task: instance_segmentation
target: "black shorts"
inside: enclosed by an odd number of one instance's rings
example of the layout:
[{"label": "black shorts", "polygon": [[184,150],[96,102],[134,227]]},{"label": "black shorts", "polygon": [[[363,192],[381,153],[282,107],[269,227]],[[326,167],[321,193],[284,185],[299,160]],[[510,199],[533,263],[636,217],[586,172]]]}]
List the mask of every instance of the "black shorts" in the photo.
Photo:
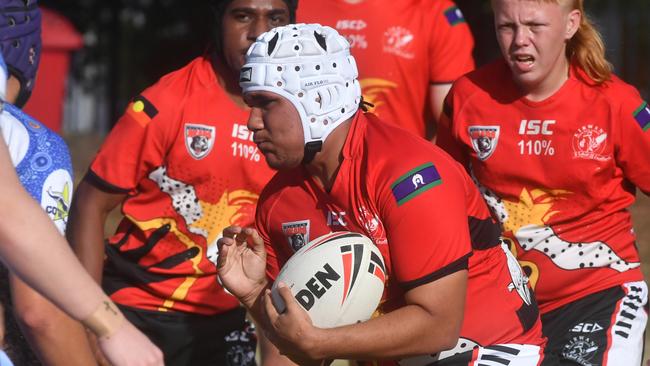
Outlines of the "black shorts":
[{"label": "black shorts", "polygon": [[165,366],[254,366],[257,341],[254,326],[246,318],[245,310],[240,308],[221,314],[210,316],[182,313],[168,313],[144,310],[118,305],[128,320],[151,339],[164,353]]},{"label": "black shorts", "polygon": [[648,317],[648,289],[645,282],[632,282],[595,293],[545,314],[541,317],[544,335],[548,338],[546,352],[551,360],[556,358],[560,361],[543,365],[569,365],[594,366],[598,365],[627,366],[637,366],[641,364],[643,356],[645,329]]}]

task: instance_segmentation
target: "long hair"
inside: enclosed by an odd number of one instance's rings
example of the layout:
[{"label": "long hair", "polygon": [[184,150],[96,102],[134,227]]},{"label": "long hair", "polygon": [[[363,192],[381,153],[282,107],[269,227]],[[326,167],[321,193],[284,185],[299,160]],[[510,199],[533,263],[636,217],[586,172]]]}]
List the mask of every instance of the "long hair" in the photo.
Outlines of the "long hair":
[{"label": "long hair", "polygon": [[551,2],[563,5],[563,3],[570,2],[571,10],[579,10],[582,15],[579,27],[576,33],[569,41],[566,48],[566,55],[568,60],[572,63],[582,68],[591,79],[599,85],[610,79],[612,72],[612,66],[605,57],[605,48],[604,43],[600,34],[586,14],[584,8],[584,0],[542,0],[545,2]]}]

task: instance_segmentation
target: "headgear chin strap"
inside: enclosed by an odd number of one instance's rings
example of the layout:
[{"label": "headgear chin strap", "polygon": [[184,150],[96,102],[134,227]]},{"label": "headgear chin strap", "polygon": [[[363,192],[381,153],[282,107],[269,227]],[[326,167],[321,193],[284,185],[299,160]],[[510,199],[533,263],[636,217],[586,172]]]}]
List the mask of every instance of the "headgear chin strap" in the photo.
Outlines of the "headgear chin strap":
[{"label": "headgear chin strap", "polygon": [[342,122],[348,119],[357,111],[361,98],[361,89],[357,78],[358,74],[355,60],[350,54],[350,46],[346,39],[340,35],[332,28],[315,24],[294,24],[275,28],[259,36],[247,52],[246,63],[241,70],[240,83],[244,93],[255,91],[268,91],[281,95],[292,103],[299,113],[303,128],[305,147],[304,163],[309,162],[321,148],[328,135]]}]

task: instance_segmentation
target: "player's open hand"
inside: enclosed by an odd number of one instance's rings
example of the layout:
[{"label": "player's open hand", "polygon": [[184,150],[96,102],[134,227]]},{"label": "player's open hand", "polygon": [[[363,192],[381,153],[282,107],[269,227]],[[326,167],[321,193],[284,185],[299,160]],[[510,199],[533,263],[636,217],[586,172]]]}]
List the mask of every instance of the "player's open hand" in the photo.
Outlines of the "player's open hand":
[{"label": "player's open hand", "polygon": [[113,334],[108,337],[99,337],[98,343],[102,351],[111,364],[115,366],[160,366],[164,365],[163,354],[148,338],[127,321],[124,321],[122,326]]},{"label": "player's open hand", "polygon": [[250,308],[266,286],[266,252],[263,241],[256,230],[251,228],[242,228],[238,226],[230,226],[223,230],[223,237],[219,239],[217,243],[219,251],[217,262],[218,275],[222,285],[242,302],[246,306]]},{"label": "player's open hand", "polygon": [[277,288],[280,295],[286,306],[283,312],[279,313],[273,303],[270,290],[266,290],[263,301],[267,319],[265,319],[267,323],[266,328],[268,338],[278,349],[281,353],[300,365],[321,364],[313,361],[321,359],[317,350],[319,333],[321,329],[314,327],[309,315],[298,303],[294,298],[289,288],[285,285],[281,283]]}]

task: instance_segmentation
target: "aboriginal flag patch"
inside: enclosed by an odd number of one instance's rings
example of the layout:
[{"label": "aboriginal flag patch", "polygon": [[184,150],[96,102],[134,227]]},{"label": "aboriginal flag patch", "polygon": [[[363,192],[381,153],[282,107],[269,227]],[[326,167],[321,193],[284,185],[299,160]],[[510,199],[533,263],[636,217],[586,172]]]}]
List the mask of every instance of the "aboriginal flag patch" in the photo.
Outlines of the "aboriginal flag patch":
[{"label": "aboriginal flag patch", "polygon": [[128,105],[126,114],[130,116],[138,122],[143,127],[147,125],[158,113],[158,111],[153,104],[149,101],[142,95],[139,95],[134,98],[132,102]]},{"label": "aboriginal flag patch", "polygon": [[646,132],[650,127],[650,107],[646,101],[641,106],[634,111],[634,117],[637,122],[642,129]]},{"label": "aboriginal flag patch", "polygon": [[435,166],[431,163],[427,163],[413,169],[399,178],[391,185],[391,189],[398,206],[401,205],[429,189],[442,183],[442,180]]},{"label": "aboriginal flag patch", "polygon": [[465,19],[460,9],[456,6],[452,6],[445,10],[444,14],[449,24],[452,26],[465,22]]}]

